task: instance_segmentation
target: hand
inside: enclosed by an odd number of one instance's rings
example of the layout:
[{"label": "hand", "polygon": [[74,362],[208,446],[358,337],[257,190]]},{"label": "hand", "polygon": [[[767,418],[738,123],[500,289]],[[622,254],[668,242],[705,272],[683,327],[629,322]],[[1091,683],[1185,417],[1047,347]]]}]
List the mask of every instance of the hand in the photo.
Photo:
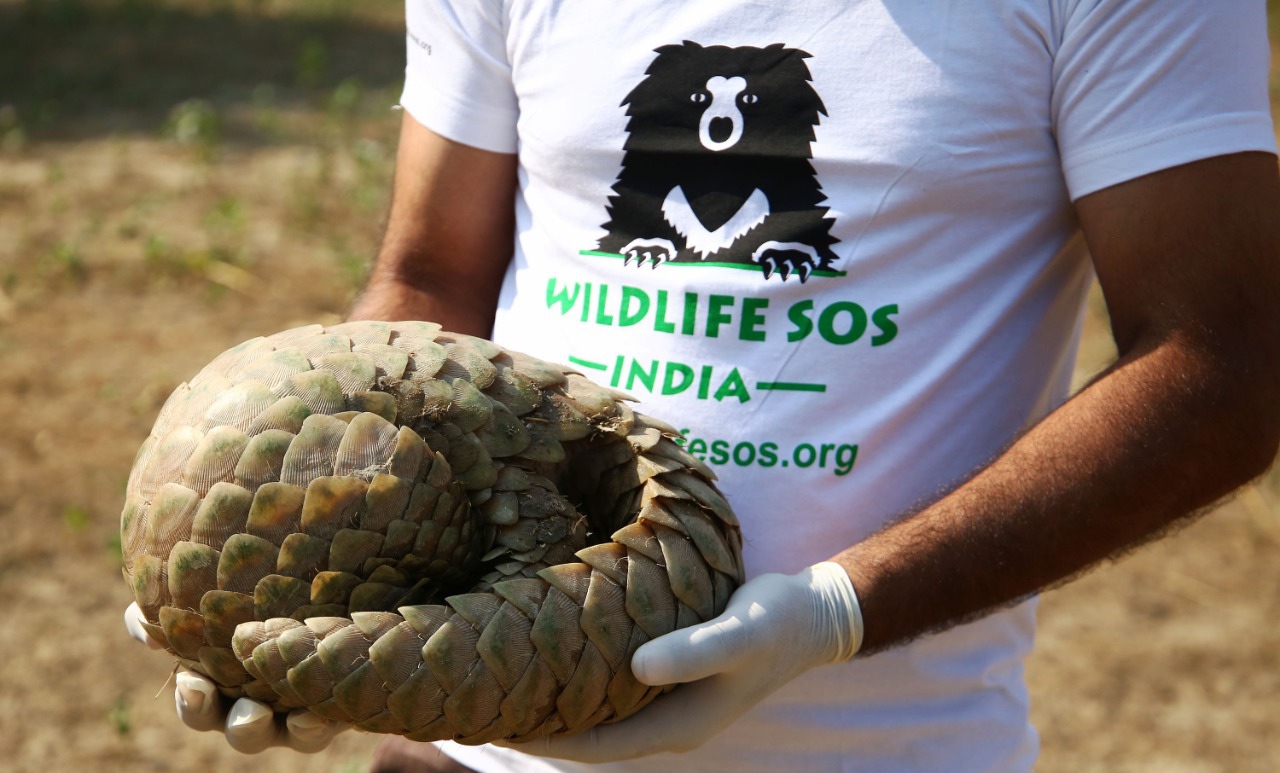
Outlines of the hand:
[{"label": "hand", "polygon": [[[190,671],[180,671],[176,676],[175,701],[178,717],[190,728],[201,731],[222,730],[229,746],[243,753],[254,754],[275,746],[285,746],[299,752],[312,753],[326,748],[334,736],[347,726],[323,718],[305,709],[293,710],[281,722],[265,704],[246,698],[237,699],[229,708],[213,682],[201,675]],[[125,627],[133,638],[153,649],[163,649],[164,645],[151,637],[142,626],[143,616],[136,602],[129,605],[124,614]]]},{"label": "hand", "polygon": [[683,752],[695,749],[754,705],[811,667],[850,659],[860,648],[863,628],[860,609],[849,576],[838,564],[823,562],[794,575],[769,574],[756,577],[737,590],[724,613],[714,620],[667,634],[637,649],[631,667],[639,681],[652,685],[693,682],[657,699],[650,707],[621,723],[594,727],[584,733],[510,746],[530,754],[594,763],[627,759],[665,751]]}]

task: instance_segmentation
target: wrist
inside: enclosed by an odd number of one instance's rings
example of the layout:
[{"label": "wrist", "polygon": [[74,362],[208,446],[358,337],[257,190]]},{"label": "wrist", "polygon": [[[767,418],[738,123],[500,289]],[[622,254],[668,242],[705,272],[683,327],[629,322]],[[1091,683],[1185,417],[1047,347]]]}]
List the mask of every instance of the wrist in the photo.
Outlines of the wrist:
[{"label": "wrist", "polygon": [[811,586],[818,595],[824,613],[829,621],[834,641],[834,653],[829,662],[842,662],[850,659],[861,649],[864,638],[864,626],[860,604],[851,579],[843,567],[836,563],[828,561],[816,564],[810,568]]}]

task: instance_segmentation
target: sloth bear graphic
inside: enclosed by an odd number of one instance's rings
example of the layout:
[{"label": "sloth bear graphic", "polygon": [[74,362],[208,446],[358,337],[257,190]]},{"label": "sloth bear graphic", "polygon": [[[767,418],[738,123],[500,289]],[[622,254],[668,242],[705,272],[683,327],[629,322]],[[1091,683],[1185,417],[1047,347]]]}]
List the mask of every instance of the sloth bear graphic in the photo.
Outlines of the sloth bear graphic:
[{"label": "sloth bear graphic", "polygon": [[811,84],[806,52],[778,44],[763,47],[702,46],[686,40],[683,44],[660,47],[643,80],[623,100],[629,118],[622,167],[608,202],[607,235],[600,239],[597,248],[655,268],[661,263],[710,261],[760,267],[766,280],[775,273],[784,280],[795,274],[803,283],[816,270],[829,268],[836,259],[824,197],[810,161],[816,126],[826,109]]}]

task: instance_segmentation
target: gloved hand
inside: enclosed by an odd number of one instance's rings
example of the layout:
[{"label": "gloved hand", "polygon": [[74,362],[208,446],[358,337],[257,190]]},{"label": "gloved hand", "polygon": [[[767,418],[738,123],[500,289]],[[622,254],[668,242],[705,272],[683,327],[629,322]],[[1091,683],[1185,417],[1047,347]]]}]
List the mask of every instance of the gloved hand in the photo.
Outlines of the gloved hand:
[{"label": "gloved hand", "polygon": [[641,646],[632,657],[632,668],[639,681],[652,685],[692,682],[658,699],[641,713],[618,724],[598,726],[578,735],[543,739],[509,747],[532,754],[594,763],[627,759],[665,751],[689,751],[699,746],[761,700],[811,667],[850,659],[862,645],[863,624],[857,597],[846,571],[835,563],[821,562],[795,575],[768,574],[757,577],[737,589],[723,615],[703,624],[675,631]]},{"label": "gloved hand", "polygon": [[[283,746],[305,753],[317,752],[327,747],[334,736],[347,726],[323,718],[305,709],[293,710],[280,722],[265,704],[246,698],[237,699],[229,708],[212,681],[195,672],[181,671],[176,675],[175,700],[178,717],[190,728],[201,731],[222,730],[229,746],[243,753],[254,754],[275,746]],[[162,649],[163,645],[150,637],[142,626],[143,616],[136,602],[129,605],[124,614],[125,626],[132,637],[153,649]]]}]

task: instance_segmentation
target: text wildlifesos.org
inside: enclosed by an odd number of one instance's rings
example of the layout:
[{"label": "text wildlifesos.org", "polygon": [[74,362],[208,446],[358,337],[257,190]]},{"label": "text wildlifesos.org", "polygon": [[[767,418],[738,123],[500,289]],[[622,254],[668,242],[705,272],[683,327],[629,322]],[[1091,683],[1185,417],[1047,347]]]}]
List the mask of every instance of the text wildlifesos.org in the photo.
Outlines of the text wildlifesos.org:
[{"label": "text wildlifesos.org", "polygon": [[682,429],[683,438],[677,441],[692,455],[699,460],[718,466],[723,466],[731,464],[741,467],[749,466],[831,470],[836,476],[844,476],[851,472],[857,459],[859,446],[855,444],[813,443],[801,443],[793,447],[789,453],[780,453],[780,444],[769,441],[762,442],[742,441],[734,443],[724,440],[708,440],[689,436],[690,429]]},{"label": "text wildlifesos.org", "polygon": [[813,300],[802,300],[791,305],[782,316],[770,311],[768,299],[692,292],[670,293],[665,290],[648,291],[634,286],[584,282],[560,282],[552,276],[546,286],[546,306],[565,316],[575,313],[581,322],[605,326],[628,327],[642,325],[661,333],[712,338],[735,337],[739,340],[762,342],[782,333],[771,323],[775,317],[786,320],[785,338],[793,344],[815,335],[833,345],[847,345],[866,339],[872,347],[884,346],[896,338],[900,329],[894,317],[900,312],[897,303],[870,309],[848,300],[837,301],[818,307]]}]

